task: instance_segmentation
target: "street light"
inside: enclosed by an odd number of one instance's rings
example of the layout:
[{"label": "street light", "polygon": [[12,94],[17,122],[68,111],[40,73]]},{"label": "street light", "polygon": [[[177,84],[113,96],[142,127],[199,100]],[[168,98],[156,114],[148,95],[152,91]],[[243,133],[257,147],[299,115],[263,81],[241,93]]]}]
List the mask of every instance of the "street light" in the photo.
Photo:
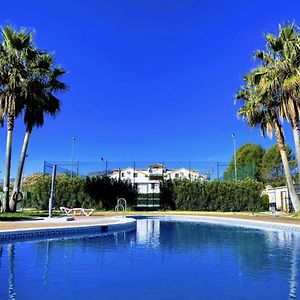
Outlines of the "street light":
[{"label": "street light", "polygon": [[100,158],[102,163],[104,164],[104,160],[105,162],[105,174],[104,171],[104,165],[103,168],[103,175],[106,176],[107,176],[108,168],[108,163],[106,159],[105,161],[103,157],[102,157]]},{"label": "street light", "polygon": [[71,179],[73,176],[73,168],[74,152],[75,142],[77,138],[76,136],[73,136],[72,139],[71,155]]},{"label": "street light", "polygon": [[104,164],[103,166],[104,162],[104,158],[102,157],[100,158],[101,162],[100,175],[102,178],[104,175]]},{"label": "street light", "polygon": [[235,181],[237,181],[237,170],[236,155],[236,137],[235,133],[232,134],[233,142],[234,158],[234,165],[235,177]]}]

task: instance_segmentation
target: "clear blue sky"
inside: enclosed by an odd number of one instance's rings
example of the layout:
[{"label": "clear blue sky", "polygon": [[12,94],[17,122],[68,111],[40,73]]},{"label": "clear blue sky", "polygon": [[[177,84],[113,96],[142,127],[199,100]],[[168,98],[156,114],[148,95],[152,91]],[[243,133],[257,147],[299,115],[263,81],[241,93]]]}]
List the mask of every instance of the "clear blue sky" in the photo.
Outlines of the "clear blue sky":
[{"label": "clear blue sky", "polygon": [[[70,160],[72,136],[77,135],[74,158],[83,161],[99,161],[100,157],[110,160],[212,160],[230,161],[232,155],[232,132],[236,133],[238,146],[246,142],[260,143],[267,148],[274,142],[261,138],[258,129],[250,130],[236,116],[237,108],[234,104],[234,95],[242,82],[242,75],[255,65],[251,57],[256,49],[265,47],[263,37],[265,32],[277,32],[279,22],[295,20],[300,25],[300,1],[252,0],[237,1],[147,0],[124,1],[104,0],[62,0],[40,1],[28,0],[24,1],[2,1],[0,13],[1,23],[27,27],[36,30],[35,43],[40,48],[55,52],[56,62],[69,71],[65,79],[70,89],[67,94],[61,95],[62,111],[55,119],[47,119],[44,128],[34,130],[28,152],[27,171],[42,170],[43,160]],[[14,139],[13,162],[14,169],[18,159],[24,131],[21,119],[16,124]],[[0,169],[2,172],[6,133],[5,129],[0,129]]]}]

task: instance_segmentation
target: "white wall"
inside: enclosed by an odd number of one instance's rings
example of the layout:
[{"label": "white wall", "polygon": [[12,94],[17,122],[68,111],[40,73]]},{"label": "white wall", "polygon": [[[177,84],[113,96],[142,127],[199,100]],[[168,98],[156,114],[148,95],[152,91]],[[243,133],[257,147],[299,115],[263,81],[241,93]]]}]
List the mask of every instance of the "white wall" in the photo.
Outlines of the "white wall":
[{"label": "white wall", "polygon": [[287,186],[283,186],[279,187],[267,187],[263,192],[269,196],[269,203],[274,203],[275,201],[277,210],[280,210],[288,212],[289,208],[288,201],[288,190]]}]

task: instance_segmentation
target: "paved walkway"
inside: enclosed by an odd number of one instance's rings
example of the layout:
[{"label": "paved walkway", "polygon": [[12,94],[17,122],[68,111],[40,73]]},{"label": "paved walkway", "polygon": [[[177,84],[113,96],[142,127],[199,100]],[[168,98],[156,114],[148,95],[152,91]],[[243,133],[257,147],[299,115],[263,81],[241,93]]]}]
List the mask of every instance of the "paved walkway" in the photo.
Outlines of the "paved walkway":
[{"label": "paved walkway", "polygon": [[253,221],[272,222],[278,224],[278,223],[287,224],[291,224],[300,225],[300,218],[294,218],[281,215],[279,216],[272,216],[268,213],[264,215],[259,214],[243,213],[239,213],[205,212],[155,212],[135,213],[135,212],[128,215],[129,216],[171,216],[193,216],[218,217],[222,218],[235,219],[239,220],[240,219]]},{"label": "paved walkway", "polygon": [[[74,221],[67,221],[67,217],[54,217],[50,219],[49,218],[32,220],[14,221],[9,222],[5,221],[0,222],[0,230],[14,230],[31,228],[68,227],[76,226],[112,224],[120,222],[118,218],[117,220],[110,212],[110,214],[99,216],[91,216],[87,217],[83,216],[76,216]],[[165,212],[167,213],[159,212],[142,212],[138,213],[134,212],[128,214],[128,217],[133,216],[198,216],[226,218],[230,219],[269,222],[280,225],[281,224],[300,225],[300,218],[292,218],[280,216],[281,217],[273,217],[269,215],[264,216],[262,215],[240,214],[228,213],[192,212],[183,213],[173,212]]]},{"label": "paved walkway", "polygon": [[101,225],[105,224],[106,225],[113,224],[119,222],[119,220],[113,217],[92,217],[76,216],[75,220],[67,221],[67,217],[54,217],[50,219],[49,218],[32,220],[24,220],[20,221],[4,222],[5,221],[0,222],[0,230],[14,230],[23,229],[38,228],[61,227],[66,227],[90,225]]}]

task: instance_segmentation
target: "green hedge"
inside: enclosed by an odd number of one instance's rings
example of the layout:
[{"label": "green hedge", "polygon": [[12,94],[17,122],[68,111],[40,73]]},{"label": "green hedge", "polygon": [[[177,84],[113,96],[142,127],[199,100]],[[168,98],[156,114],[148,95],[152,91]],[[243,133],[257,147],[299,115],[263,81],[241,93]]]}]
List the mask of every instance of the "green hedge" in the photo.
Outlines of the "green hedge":
[{"label": "green hedge", "polygon": [[[55,200],[55,207],[58,208],[61,206],[70,207],[79,207],[103,209],[114,209],[118,198],[125,198],[129,207],[135,206],[137,197],[136,189],[128,182],[119,181],[108,177],[96,177],[83,179],[76,177],[71,178],[66,175],[57,175],[56,179]],[[25,187],[30,196],[30,201],[27,201],[26,206],[38,209],[48,209],[48,204],[50,195],[51,177],[48,175],[35,176],[34,181]]]},{"label": "green hedge", "polygon": [[185,180],[175,181],[165,181],[161,186],[161,206],[165,209],[189,210],[193,211],[197,210],[202,211],[260,211],[266,209],[266,202],[263,201],[261,193],[263,188],[262,184],[252,179],[247,179],[242,181],[230,181],[222,182],[218,181],[206,182]]},{"label": "green hedge", "polygon": [[[162,183],[161,186],[160,203],[162,209],[202,211],[259,211],[268,209],[268,200],[262,197],[261,192],[263,188],[263,184],[251,179],[240,181],[229,181],[221,182],[217,181],[207,182],[184,180],[173,181],[169,180]],[[62,206],[71,207],[83,207],[109,210],[114,209],[118,198],[125,198],[129,207],[135,207],[137,202],[138,195],[136,190],[132,184],[128,181],[120,181],[106,177],[95,177],[83,179],[75,177],[71,178],[66,175],[57,175],[56,181],[55,208]],[[32,179],[26,186],[29,196],[26,206],[38,209],[47,209],[50,193],[51,177],[46,175],[35,175]]]}]

